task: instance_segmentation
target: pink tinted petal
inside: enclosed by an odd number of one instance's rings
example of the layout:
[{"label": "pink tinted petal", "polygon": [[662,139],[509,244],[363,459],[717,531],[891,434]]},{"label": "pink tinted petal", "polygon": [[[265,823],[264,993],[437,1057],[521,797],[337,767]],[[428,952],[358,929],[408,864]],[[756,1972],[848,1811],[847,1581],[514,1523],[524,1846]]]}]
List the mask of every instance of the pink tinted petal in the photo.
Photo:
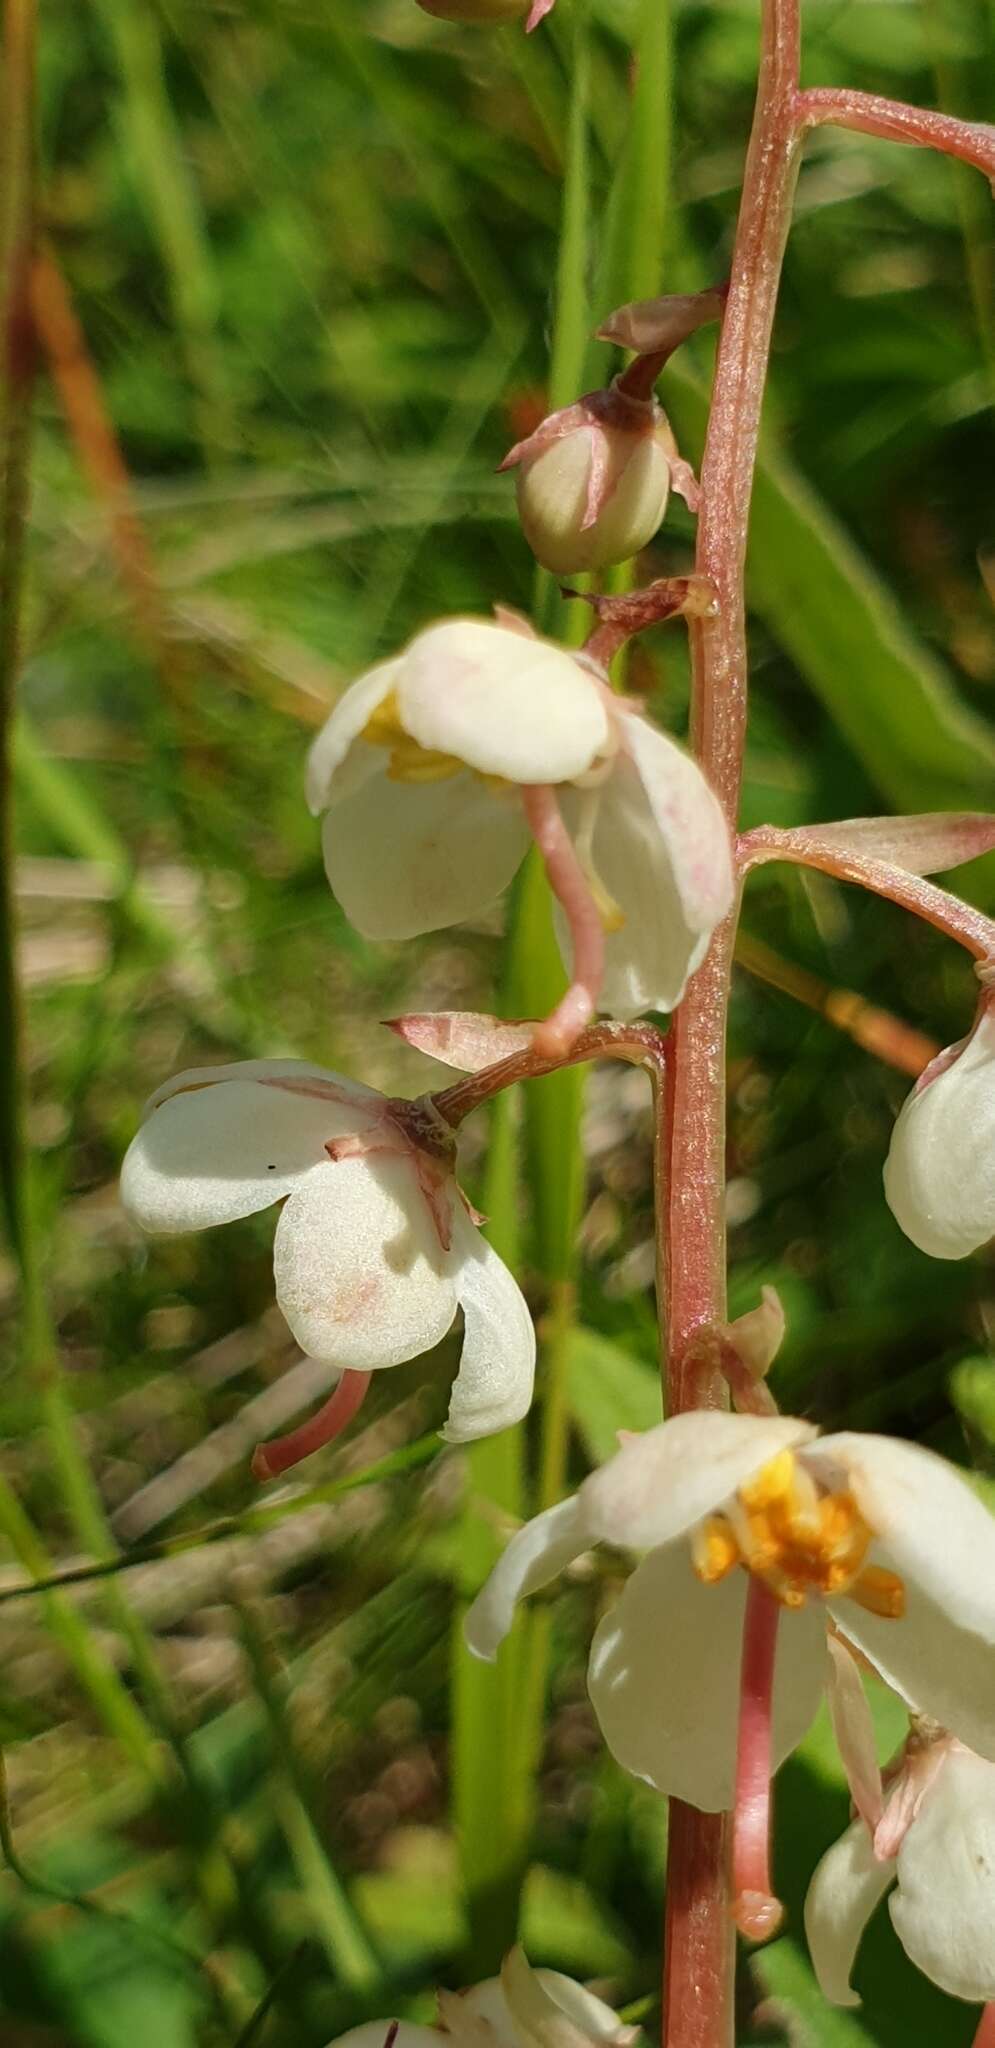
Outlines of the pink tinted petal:
[{"label": "pink tinted petal", "polygon": [[555,0],[533,0],[533,4],[530,10],[526,23],[526,32],[531,33],[552,10]]}]

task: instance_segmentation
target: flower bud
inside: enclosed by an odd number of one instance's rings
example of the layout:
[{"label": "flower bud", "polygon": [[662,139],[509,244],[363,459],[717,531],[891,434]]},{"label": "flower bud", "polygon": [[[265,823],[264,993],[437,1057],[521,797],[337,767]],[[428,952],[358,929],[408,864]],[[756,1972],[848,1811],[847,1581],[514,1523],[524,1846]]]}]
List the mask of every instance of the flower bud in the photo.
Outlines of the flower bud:
[{"label": "flower bud", "polygon": [[903,1231],[922,1250],[935,1258],[960,1259],[995,1237],[995,1004],[986,996],[972,1034],[959,1045],[944,1051],[922,1077],[897,1118],[884,1174],[886,1199]]},{"label": "flower bud", "polygon": [[417,4],[429,15],[453,22],[464,23],[490,24],[508,22],[520,17],[525,11],[527,0],[417,0]]},{"label": "flower bud", "polygon": [[525,536],[540,563],[556,575],[568,575],[621,563],[639,552],[655,534],[664,517],[671,483],[671,465],[677,450],[666,417],[655,401],[631,398],[616,388],[592,394],[542,423],[537,432],[511,450],[502,467],[517,466],[518,511]]}]

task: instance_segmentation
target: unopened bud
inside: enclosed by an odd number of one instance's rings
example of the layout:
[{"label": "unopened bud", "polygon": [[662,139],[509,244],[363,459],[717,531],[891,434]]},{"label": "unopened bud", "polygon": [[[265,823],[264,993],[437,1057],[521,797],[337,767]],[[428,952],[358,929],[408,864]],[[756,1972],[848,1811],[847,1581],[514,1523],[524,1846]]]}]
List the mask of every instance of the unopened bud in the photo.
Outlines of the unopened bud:
[{"label": "unopened bud", "polygon": [[611,566],[635,556],[656,533],[666,510],[676,446],[664,413],[654,400],[634,399],[614,388],[593,393],[543,422],[534,434],[511,450],[502,467],[517,466],[518,509],[523,529],[538,562],[558,576]]},{"label": "unopened bud", "polygon": [[435,17],[458,23],[492,24],[511,21],[524,14],[527,0],[417,0],[417,4],[427,13]]}]

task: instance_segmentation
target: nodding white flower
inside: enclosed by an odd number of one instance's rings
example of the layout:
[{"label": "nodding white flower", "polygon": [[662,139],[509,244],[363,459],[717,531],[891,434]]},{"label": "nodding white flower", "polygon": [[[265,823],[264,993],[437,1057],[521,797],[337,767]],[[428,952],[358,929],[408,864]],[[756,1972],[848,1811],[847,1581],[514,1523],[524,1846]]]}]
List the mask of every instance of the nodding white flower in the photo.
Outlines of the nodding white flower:
[{"label": "nodding white flower", "polygon": [[330,884],[352,923],[368,938],[399,939],[457,923],[489,909],[511,880],[533,836],[540,847],[572,944],[573,986],[555,1014],[536,1035],[537,1050],[554,1057],[568,1050],[599,1002],[621,1017],[674,1008],[734,895],[730,837],[720,806],[696,762],[610,689],[597,665],[516,625],[463,617],[420,631],[401,655],[364,675],[346,692],[311,749],[307,789],[312,810],[324,813],[323,851]]},{"label": "nodding white flower", "polygon": [[735,1808],[734,1881],[739,1925],[754,1936],[771,1931],[779,1915],[766,1882],[767,1788],[772,1771],[801,1739],[814,1716],[827,1675],[827,1620],[840,1629],[909,1704],[932,1716],[973,1748],[995,1759],[995,1522],[952,1466],[916,1445],[847,1432],[818,1439],[813,1426],[793,1418],[687,1412],[631,1439],[568,1500],[527,1524],[516,1534],[466,1617],[467,1641],[475,1654],[492,1658],[511,1624],[516,1600],[546,1583],[597,1540],[646,1553],[593,1637],[588,1676],[589,1692],[609,1749],[632,1774],[706,1811]]},{"label": "nodding white flower", "polygon": [[453,2043],[453,2048],[595,2048],[595,2044],[610,2044],[610,2048],[630,2048],[639,2036],[638,2028],[626,2026],[606,2003],[565,1975],[549,1969],[532,1970],[520,1948],[513,1949],[506,1958],[499,1976],[462,1992],[438,1992],[439,2023],[437,2028],[406,2022],[371,2021],[359,2025],[329,2044],[329,2048],[385,2048],[385,2035],[395,2048],[439,2048],[440,2036]]},{"label": "nodding white flower", "polygon": [[995,2001],[995,1766],[937,1728],[915,1726],[898,1770],[890,1774],[881,1816],[874,1828],[859,1816],[821,1859],[812,1880],[805,1904],[805,1927],[813,1964],[823,1994],[836,2005],[857,2006],[861,2002],[849,1981],[862,1934],[880,1898],[891,1889],[888,1910],[908,1958],[945,1992],[970,2001]]},{"label": "nodding white flower", "polygon": [[664,411],[653,397],[635,397],[619,387],[617,381],[607,389],[593,392],[543,421],[537,429],[511,449],[499,468],[517,468],[516,487],[519,516],[526,539],[540,563],[556,575],[568,575],[621,563],[642,551],[664,520],[675,465],[683,488],[687,465],[678,465],[676,444]]},{"label": "nodding white flower", "polygon": [[195,1069],[175,1077],[155,1094],[121,1168],[122,1203],[145,1231],[173,1234],[218,1225],[282,1202],[273,1248],[277,1302],[303,1351],[343,1368],[343,1378],[325,1408],[300,1430],[261,1449],[253,1465],[258,1477],[273,1476],[337,1433],[358,1406],[372,1371],[400,1364],[432,1348],[448,1332],[459,1306],[465,1319],[462,1354],[444,1435],[454,1442],[489,1434],[519,1419],[530,1405],[535,1361],[535,1330],[516,1281],[477,1228],[456,1184],[454,1133],[428,1097],[411,1102],[386,1098],[372,1089],[306,1062],[277,1058]]},{"label": "nodding white flower", "polygon": [[923,1251],[936,1258],[955,1259],[968,1255],[995,1237],[995,996],[986,993],[973,1030],[965,1040],[941,1053],[923,1073],[896,1120],[884,1173],[886,1199],[903,1231]]}]

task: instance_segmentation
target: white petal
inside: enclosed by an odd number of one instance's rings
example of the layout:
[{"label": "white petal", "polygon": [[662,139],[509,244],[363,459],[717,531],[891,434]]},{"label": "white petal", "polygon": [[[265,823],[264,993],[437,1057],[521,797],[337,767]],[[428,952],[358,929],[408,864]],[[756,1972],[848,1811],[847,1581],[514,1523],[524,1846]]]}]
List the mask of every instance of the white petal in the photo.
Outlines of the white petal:
[{"label": "white petal", "polygon": [[[314,815],[345,796],[383,763],[383,750],[363,742],[354,746],[371,715],[394,685],[401,659],[395,657],[366,673],[346,690],[310,748],[306,773],[306,794],[309,807]],[[354,759],[346,761],[352,751]]]},{"label": "white petal", "polygon": [[[712,1813],[730,1808],[734,1797],[741,1651],[747,1576],[738,1570],[716,1586],[704,1586],[693,1572],[688,1546],[679,1542],[651,1552],[637,1568],[594,1635],[588,1677],[590,1695],[608,1746],[621,1765],[659,1790]],[[773,1755],[775,1768],[801,1740],[817,1711],[826,1672],[825,1617],[815,1603],[781,1615],[773,1703]]]},{"label": "white petal", "polygon": [[868,1559],[898,1573],[905,1587],[906,1611],[897,1621],[871,1614],[845,1596],[830,1603],[845,1634],[866,1654],[893,1688],[981,1753],[995,1757],[995,1521],[952,1465],[919,1446],[894,1439],[851,1433],[823,1438],[804,1453],[807,1466],[826,1477],[844,1475],[862,1514],[878,1537]]},{"label": "white petal", "polygon": [[256,1058],[232,1063],[218,1063],[181,1071],[160,1085],[146,1100],[142,1112],[144,1118],[172,1096],[227,1081],[295,1082],[304,1086],[314,1080],[323,1086],[314,1092],[347,1099],[359,1107],[380,1103],[384,1099],[376,1089],[315,1064],[294,1058]]},{"label": "white petal", "polygon": [[878,1762],[873,1719],[856,1659],[839,1636],[831,1635],[828,1640],[827,1702],[834,1734],[854,1805],[870,1831],[876,1829],[881,1819],[884,1805],[881,1771]]},{"label": "white petal", "polygon": [[[621,2048],[633,2037],[610,2008],[568,1977],[548,1969],[533,1970],[520,1946],[513,1947],[506,1956],[501,1968],[500,1986],[508,2018],[517,2037],[516,2048],[582,2048],[582,2043],[615,2042]],[[468,1994],[475,2006],[489,1986]]]},{"label": "white petal", "polygon": [[274,1270],[278,1303],[298,1343],[307,1354],[359,1371],[391,1366],[431,1349],[449,1329],[456,1311],[456,1293],[448,1258],[442,1251],[411,1165],[402,1158],[346,1159],[312,1173],[296,1190],[281,1213],[274,1242]]},{"label": "white petal", "polygon": [[[121,1198],[126,1209],[145,1230],[172,1234],[219,1224],[254,1213],[283,1196],[326,1161],[325,1140],[364,1127],[364,1102],[378,1103],[380,1097],[302,1062],[282,1061],[193,1070],[176,1078],[134,1138],[121,1168]],[[345,1104],[268,1085],[252,1076],[264,1069],[305,1086],[312,1080],[340,1087],[355,1101]]]},{"label": "white petal", "polygon": [[725,1502],[749,1476],[784,1448],[806,1443],[816,1434],[812,1426],[789,1416],[760,1417],[711,1411],[692,1411],[674,1417],[648,1431],[625,1441],[617,1454],[584,1482],[580,1494],[589,1540],[601,1539],[637,1550],[671,1542]]},{"label": "white petal", "polygon": [[898,1887],[889,1903],[894,1926],[911,1960],[935,1983],[955,1997],[986,2002],[995,1999],[995,1768],[978,1758],[955,1750],[945,1759],[899,1849],[897,1861]]},{"label": "white petal", "polygon": [[[593,866],[626,920],[619,931],[607,934],[603,1007],[626,1018],[648,1009],[671,1010],[679,1002],[688,978],[704,956],[712,932],[731,907],[734,889],[729,834],[720,805],[697,764],[681,747],[634,714],[621,718],[625,746],[599,796],[592,845]],[[566,813],[572,828],[581,813],[582,798],[574,797]]]},{"label": "white petal", "polygon": [[479,916],[493,904],[508,885],[525,853],[529,836],[519,804],[512,792],[495,792],[469,772],[425,784],[394,781],[382,770],[325,816],[322,838],[326,871],[333,890],[351,924],[370,939],[403,939]]},{"label": "white petal", "polygon": [[914,1090],[905,1102],[895,1125],[884,1171],[885,1196],[901,1228],[920,1249],[935,1258],[962,1258],[995,1236],[995,1010],[987,1008],[958,1056],[934,1079]]},{"label": "white petal", "polygon": [[542,1986],[577,2028],[590,2040],[596,2042],[616,2042],[629,2036],[632,2030],[626,2028],[615,2011],[583,1986],[559,1972],[540,1967],[534,1974]]},{"label": "white petal", "polygon": [[877,1903],[895,1877],[894,1860],[880,1862],[875,1858],[869,1832],[864,1822],[858,1818],[823,1856],[812,1878],[804,1908],[805,1930],[813,1966],[822,1994],[835,2005],[855,2007],[861,2002],[849,1983],[860,1939]]},{"label": "white petal", "polygon": [[553,1579],[588,1546],[589,1539],[583,1527],[577,1496],[554,1506],[525,1524],[513,1537],[467,1614],[464,1627],[465,1639],[472,1654],[491,1661],[511,1627],[517,1602]]},{"label": "white petal", "polygon": [[588,770],[610,736],[608,716],[598,683],[571,653],[540,638],[530,639],[499,625],[472,619],[452,619],[427,629],[410,644],[397,685],[399,711],[404,728],[425,748],[453,755],[481,772],[528,784],[565,781]]},{"label": "white petal", "polygon": [[535,1369],[536,1345],[534,1325],[518,1284],[498,1254],[471,1222],[457,1196],[454,1204],[452,1249],[457,1298],[463,1310],[465,1326],[462,1353],[443,1436],[450,1442],[464,1442],[494,1433],[522,1419],[531,1403]]}]

